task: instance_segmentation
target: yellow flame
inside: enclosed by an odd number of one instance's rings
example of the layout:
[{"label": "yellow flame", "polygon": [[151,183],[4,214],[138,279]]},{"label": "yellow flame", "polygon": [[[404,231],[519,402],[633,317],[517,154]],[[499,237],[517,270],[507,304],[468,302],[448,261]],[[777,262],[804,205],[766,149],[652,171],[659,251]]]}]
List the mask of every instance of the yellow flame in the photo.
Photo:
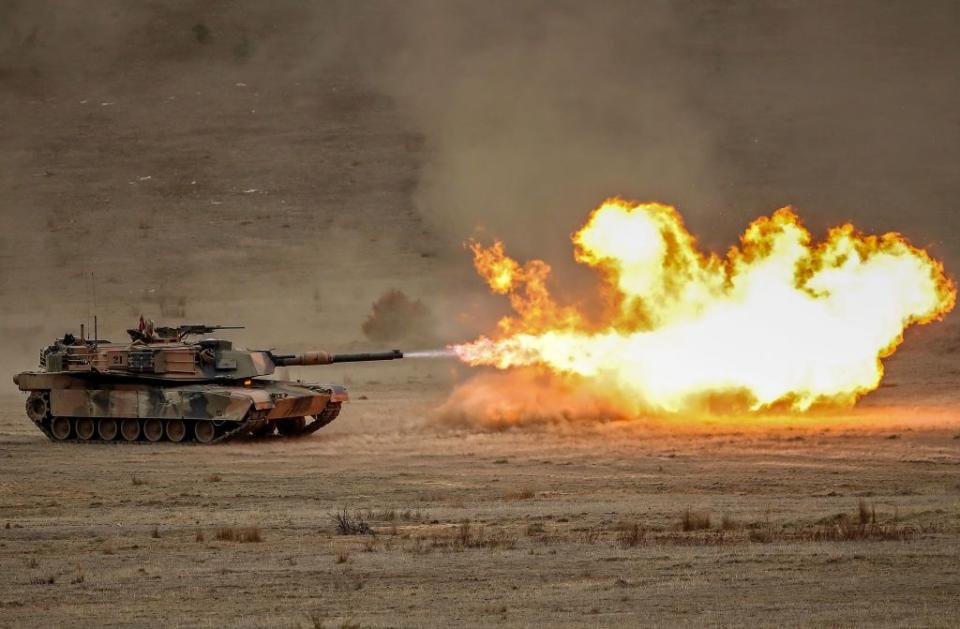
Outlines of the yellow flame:
[{"label": "yellow flame", "polygon": [[848,224],[831,229],[823,242],[815,243],[792,209],[784,208],[754,221],[724,257],[702,254],[675,208],[657,203],[632,203],[612,198],[596,209],[573,237],[576,260],[600,271],[606,308],[601,321],[590,321],[574,307],[557,305],[546,286],[550,267],[538,259],[522,265],[507,256],[500,241],[487,249],[473,242],[474,265],[495,293],[507,295],[516,314],[500,321],[498,334],[453,347],[459,357],[470,364],[508,368],[531,365],[584,380],[584,384],[607,392],[625,409],[676,412],[717,404],[755,410],[774,407],[805,411],[815,404],[848,404],[879,385],[884,370],[880,359],[896,351],[906,326],[940,318],[954,307],[957,290],[940,263],[896,233],[867,237]]}]

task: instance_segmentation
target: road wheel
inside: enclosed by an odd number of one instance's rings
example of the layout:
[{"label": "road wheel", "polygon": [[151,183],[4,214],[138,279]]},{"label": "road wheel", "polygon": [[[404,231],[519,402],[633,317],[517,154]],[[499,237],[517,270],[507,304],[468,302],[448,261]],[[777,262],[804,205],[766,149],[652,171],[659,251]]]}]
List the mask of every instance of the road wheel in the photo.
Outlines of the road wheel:
[{"label": "road wheel", "polygon": [[117,420],[112,418],[104,418],[99,420],[98,425],[98,434],[101,439],[105,441],[111,441],[117,437],[119,429]]},{"label": "road wheel", "polygon": [[93,419],[87,418],[79,418],[75,420],[75,428],[77,437],[82,440],[89,440],[93,438],[96,432],[96,425]]},{"label": "road wheel", "polygon": [[140,424],[137,419],[124,419],[121,424],[120,430],[123,438],[129,442],[135,441],[139,438],[141,431]]},{"label": "road wheel", "polygon": [[180,419],[171,419],[166,421],[166,435],[171,442],[182,442],[186,436],[187,431],[185,423]]},{"label": "road wheel", "polygon": [[55,439],[60,440],[67,440],[70,436],[72,431],[71,420],[65,417],[55,417],[51,422],[51,432]]},{"label": "road wheel", "polygon": [[199,420],[194,423],[194,434],[197,442],[204,444],[210,443],[215,438],[215,427],[212,422],[208,421]]},{"label": "road wheel", "polygon": [[163,438],[164,428],[162,420],[154,418],[145,420],[143,427],[143,432],[145,437],[152,442],[157,442]]},{"label": "road wheel", "polygon": [[280,434],[287,437],[299,435],[304,429],[306,422],[305,417],[299,417],[297,418],[291,418],[281,419],[276,421],[277,429]]}]

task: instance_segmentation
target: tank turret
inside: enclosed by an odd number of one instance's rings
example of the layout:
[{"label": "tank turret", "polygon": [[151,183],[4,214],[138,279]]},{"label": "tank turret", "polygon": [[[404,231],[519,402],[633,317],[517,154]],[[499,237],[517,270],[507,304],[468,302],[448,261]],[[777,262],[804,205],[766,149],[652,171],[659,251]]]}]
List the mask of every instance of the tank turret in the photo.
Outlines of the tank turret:
[{"label": "tank turret", "polygon": [[193,441],[208,443],[238,436],[264,436],[276,433],[287,436],[309,434],[333,420],[348,397],[344,386],[290,382],[269,378],[278,366],[323,365],[336,363],[393,360],[404,357],[400,351],[351,354],[336,354],[320,351],[297,354],[276,354],[270,350],[249,350],[235,346],[230,340],[192,337],[240,327],[196,324],[160,328],[142,319],[138,328],[128,330],[129,344],[66,335],[41,351],[39,370],[19,373],[13,379],[22,391],[28,391],[27,414],[51,439],[61,441]]}]

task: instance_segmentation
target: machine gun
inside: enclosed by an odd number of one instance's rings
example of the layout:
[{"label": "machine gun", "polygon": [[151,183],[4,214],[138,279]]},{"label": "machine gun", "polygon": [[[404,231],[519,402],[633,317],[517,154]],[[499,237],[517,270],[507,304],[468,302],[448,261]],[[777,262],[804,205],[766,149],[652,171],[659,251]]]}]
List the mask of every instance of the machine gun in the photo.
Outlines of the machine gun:
[{"label": "machine gun", "polygon": [[128,329],[127,331],[133,341],[138,341],[147,343],[159,340],[168,342],[181,341],[188,336],[209,334],[216,330],[225,330],[244,329],[244,326],[209,325],[203,324],[186,324],[174,327],[163,326],[152,329],[152,323],[148,323],[144,329]]}]

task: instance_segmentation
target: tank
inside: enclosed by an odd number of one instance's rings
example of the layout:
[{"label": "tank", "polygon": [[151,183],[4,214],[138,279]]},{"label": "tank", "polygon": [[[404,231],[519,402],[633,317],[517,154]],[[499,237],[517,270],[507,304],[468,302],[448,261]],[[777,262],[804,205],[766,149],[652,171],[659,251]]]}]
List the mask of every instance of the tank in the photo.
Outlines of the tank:
[{"label": "tank", "polygon": [[349,395],[342,385],[295,382],[269,378],[278,366],[317,365],[352,362],[402,359],[400,350],[357,354],[337,354],[319,351],[296,354],[277,354],[270,350],[246,350],[227,340],[204,337],[220,329],[238,329],[233,326],[201,325],[158,327],[141,319],[139,328],[127,330],[131,342],[119,343],[85,338],[67,334],[41,351],[39,369],[16,374],[14,381],[21,391],[27,392],[26,415],[51,441],[87,443],[147,443],[162,442],[211,444],[243,437],[300,437],[311,434],[334,420]]}]

